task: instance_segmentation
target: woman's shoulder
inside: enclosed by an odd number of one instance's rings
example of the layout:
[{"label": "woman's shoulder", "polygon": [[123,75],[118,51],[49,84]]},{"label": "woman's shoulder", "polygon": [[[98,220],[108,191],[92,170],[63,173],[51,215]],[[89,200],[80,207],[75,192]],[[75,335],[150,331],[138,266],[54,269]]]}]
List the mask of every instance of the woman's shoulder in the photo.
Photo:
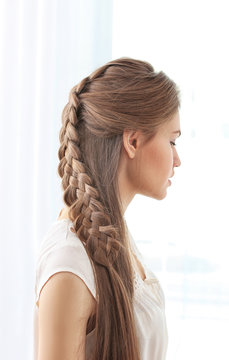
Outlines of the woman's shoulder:
[{"label": "woman's shoulder", "polygon": [[37,255],[36,268],[36,293],[38,298],[39,292],[44,283],[55,273],[64,271],[68,271],[80,277],[85,283],[95,298],[96,298],[96,289],[93,269],[93,265],[89,257],[83,244],[74,232],[70,231],[73,224],[70,219],[61,219],[53,222],[46,233],[42,241]]},{"label": "woman's shoulder", "polygon": [[65,245],[79,246],[84,247],[83,244],[77,236],[74,231],[72,231],[74,228],[73,222],[68,218],[64,217],[62,218],[59,217],[59,218],[51,223],[45,233],[40,243],[39,248],[39,252],[41,252],[45,250],[50,250],[53,248]]}]

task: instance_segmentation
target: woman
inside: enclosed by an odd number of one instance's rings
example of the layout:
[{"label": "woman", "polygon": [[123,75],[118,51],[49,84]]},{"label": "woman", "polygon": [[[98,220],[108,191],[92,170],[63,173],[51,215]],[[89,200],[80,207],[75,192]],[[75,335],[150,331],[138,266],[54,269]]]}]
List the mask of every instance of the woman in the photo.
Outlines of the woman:
[{"label": "woman", "polygon": [[175,148],[175,140],[180,134],[179,111],[180,104],[178,88],[175,83],[162,72],[157,73],[149,63],[129,58],[121,58],[110,62],[98,69],[72,89],[62,115],[62,127],[60,131],[60,143],[58,172],[62,180],[64,208],[42,242],[37,266],[36,293],[37,314],[39,318],[37,360],[44,360],[84,360],[160,360],[165,359],[167,347],[167,331],[164,310],[164,295],[159,283],[154,274],[146,267],[125,222],[124,215],[126,208],[136,194],[140,194],[160,200],[166,197],[167,188],[171,183],[169,179],[174,175],[174,168],[181,164]]}]

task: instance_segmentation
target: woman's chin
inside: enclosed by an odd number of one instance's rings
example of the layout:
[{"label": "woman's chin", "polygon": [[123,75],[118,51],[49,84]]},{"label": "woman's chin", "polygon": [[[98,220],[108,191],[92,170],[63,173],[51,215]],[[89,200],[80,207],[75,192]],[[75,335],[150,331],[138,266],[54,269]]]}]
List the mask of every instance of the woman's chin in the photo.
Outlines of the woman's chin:
[{"label": "woman's chin", "polygon": [[154,198],[157,200],[164,200],[162,199],[166,198],[167,194],[167,188],[164,190],[163,190],[157,194],[155,194]]},{"label": "woman's chin", "polygon": [[159,189],[157,190],[159,191],[155,191],[155,189],[146,191],[139,191],[138,193],[147,197],[148,197],[158,200],[163,200],[167,195],[167,187],[164,186],[163,188]]},{"label": "woman's chin", "polygon": [[165,197],[166,199],[167,193],[163,195],[157,197],[156,200],[163,200]]},{"label": "woman's chin", "polygon": [[163,200],[167,195],[167,190],[165,190],[159,193],[154,193],[156,192],[149,194],[145,195],[156,200]]}]

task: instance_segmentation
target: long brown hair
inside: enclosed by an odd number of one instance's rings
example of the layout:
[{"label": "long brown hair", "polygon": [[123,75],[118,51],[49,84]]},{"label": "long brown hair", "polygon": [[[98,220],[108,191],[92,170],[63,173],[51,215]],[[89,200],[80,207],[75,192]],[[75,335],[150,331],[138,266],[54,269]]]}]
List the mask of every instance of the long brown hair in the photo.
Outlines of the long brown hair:
[{"label": "long brown hair", "polygon": [[134,286],[133,281],[133,272],[127,227],[121,209],[121,203],[117,181],[117,171],[123,142],[122,137],[124,129],[137,129],[142,131],[148,138],[154,135],[159,126],[170,120],[180,106],[179,91],[175,83],[163,72],[155,72],[154,68],[147,62],[128,58],[120,58],[104,65],[85,78],[70,91],[69,100],[62,113],[62,126],[59,137],[60,141],[58,173],[62,179],[63,197],[64,203],[70,208],[69,216],[73,223],[75,233],[84,245],[93,266],[96,284],[97,301],[95,331],[95,346],[93,360],[140,360],[140,352],[136,332],[133,309]]}]

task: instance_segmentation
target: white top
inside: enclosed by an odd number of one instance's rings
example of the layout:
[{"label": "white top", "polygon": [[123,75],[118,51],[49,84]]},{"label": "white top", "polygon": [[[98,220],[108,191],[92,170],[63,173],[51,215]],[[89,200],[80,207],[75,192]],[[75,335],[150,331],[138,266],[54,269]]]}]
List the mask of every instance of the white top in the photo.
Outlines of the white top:
[{"label": "white top", "polygon": [[[61,271],[68,271],[74,273],[82,279],[96,300],[96,290],[94,276],[91,264],[86,251],[83,245],[76,235],[69,228],[74,224],[68,219],[62,219],[54,222],[48,230],[41,243],[36,265],[35,295],[34,316],[34,360],[37,360],[38,344],[38,309],[37,302],[39,298],[40,291],[50,277],[54,274]],[[144,281],[136,271],[134,277],[134,316],[136,324],[137,335],[140,345],[140,350],[141,360],[164,360],[166,355],[168,340],[167,328],[164,309],[164,295],[158,280],[154,274],[147,267],[144,263],[143,259],[132,237],[130,235],[132,249],[143,267],[146,277]],[[86,335],[86,360],[89,360],[92,349],[95,329]]]}]

